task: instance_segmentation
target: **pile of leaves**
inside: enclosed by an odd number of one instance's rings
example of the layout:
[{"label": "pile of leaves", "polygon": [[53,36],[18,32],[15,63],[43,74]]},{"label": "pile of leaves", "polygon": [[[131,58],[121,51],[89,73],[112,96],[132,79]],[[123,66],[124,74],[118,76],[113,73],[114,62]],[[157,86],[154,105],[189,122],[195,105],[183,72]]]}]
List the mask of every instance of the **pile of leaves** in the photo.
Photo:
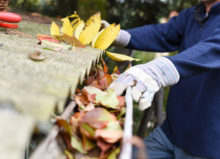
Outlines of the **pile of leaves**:
[{"label": "pile of leaves", "polygon": [[76,47],[84,48],[87,46],[103,50],[107,55],[108,56],[114,60],[119,61],[131,61],[136,60],[138,61],[140,59],[135,59],[121,54],[113,53],[105,51],[105,50],[109,48],[114,41],[118,35],[120,30],[120,25],[116,25],[115,23],[112,24],[106,28],[102,28],[101,25],[101,16],[100,12],[97,12],[97,13],[93,15],[85,22],[81,19],[77,13],[75,13],[71,15],[61,19],[61,23],[63,23],[62,27],[61,27],[54,22],[52,22],[50,30],[51,34],[52,35],[46,35],[38,34],[38,39],[40,40],[39,44],[43,45],[44,49],[54,51],[71,50],[76,51]]},{"label": "pile of leaves", "polygon": [[[85,80],[85,86],[80,90],[78,89],[74,99],[77,105],[77,109],[74,113],[69,122],[62,119],[57,119],[56,123],[60,128],[60,134],[65,142],[66,148],[65,152],[69,159],[72,158],[81,158],[91,159],[95,158],[104,159],[116,159],[120,151],[121,141],[123,135],[123,131],[124,117],[126,110],[125,104],[125,100],[123,96],[117,96],[114,90],[107,89],[113,80],[113,76],[108,73],[108,68],[102,59],[102,66],[100,65],[91,72],[89,76]],[[117,70],[114,74],[120,73]]]},{"label": "pile of leaves", "polygon": [[[86,159],[116,159],[120,151],[121,140],[123,135],[124,116],[126,111],[125,104],[125,100],[123,96],[117,96],[114,90],[107,89],[119,73],[116,68],[111,76],[108,72],[108,68],[102,59],[102,64],[98,65],[85,80],[85,86],[80,90],[78,89],[74,99],[77,105],[77,109],[69,121],[58,119],[56,123],[60,130],[60,134],[65,144],[65,153],[69,159]],[[38,35],[39,43],[45,47],[43,49],[52,51],[71,50],[76,51],[77,47],[85,48],[87,46],[96,48],[105,51],[113,42],[117,36],[120,30],[120,25],[112,24],[108,27],[104,29],[101,28],[101,16],[99,12],[89,18],[86,23],[75,13],[73,15],[66,17],[61,20],[63,24],[61,28],[54,22],[52,22],[50,32],[51,30],[51,35]],[[115,61],[128,61],[139,60],[124,55],[108,52],[106,50],[106,54]],[[29,58],[35,61],[41,61],[45,59],[41,54],[41,52],[36,52],[29,55]]]}]

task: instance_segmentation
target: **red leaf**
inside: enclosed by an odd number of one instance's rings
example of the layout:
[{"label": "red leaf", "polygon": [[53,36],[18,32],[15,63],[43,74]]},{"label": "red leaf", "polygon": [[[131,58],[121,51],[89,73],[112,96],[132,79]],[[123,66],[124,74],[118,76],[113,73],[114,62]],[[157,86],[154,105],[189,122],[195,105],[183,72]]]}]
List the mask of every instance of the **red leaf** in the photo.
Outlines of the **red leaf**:
[{"label": "red leaf", "polygon": [[116,117],[107,111],[106,109],[102,108],[97,108],[93,109],[94,110],[88,112],[84,115],[80,121],[80,125],[85,123],[86,124],[87,124],[93,128],[94,128],[98,129],[107,127],[108,123],[111,121],[116,121]]},{"label": "red leaf", "polygon": [[97,145],[101,150],[100,158],[104,158],[106,152],[112,148],[113,146],[113,144],[110,144],[106,142],[101,139],[98,139],[97,141]]},{"label": "red leaf", "polygon": [[42,40],[45,40],[50,42],[59,43],[59,40],[57,40],[50,36],[46,35],[39,34],[37,37],[40,42],[38,43],[41,44]]},{"label": "red leaf", "polygon": [[125,97],[123,96],[117,96],[119,103],[117,106],[118,107],[125,107]]}]

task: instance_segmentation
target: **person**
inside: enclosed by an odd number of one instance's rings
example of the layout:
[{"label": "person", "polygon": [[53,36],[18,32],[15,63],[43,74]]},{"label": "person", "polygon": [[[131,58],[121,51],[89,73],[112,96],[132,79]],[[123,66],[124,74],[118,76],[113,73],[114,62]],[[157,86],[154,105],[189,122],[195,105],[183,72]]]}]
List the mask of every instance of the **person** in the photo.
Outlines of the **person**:
[{"label": "person", "polygon": [[169,14],[169,19],[173,18],[174,17],[178,16],[179,13],[175,10],[171,10]]},{"label": "person", "polygon": [[[220,0],[200,0],[199,4],[183,11],[178,16],[171,18],[166,24],[151,25],[147,25],[127,30],[121,30],[115,41],[118,45],[127,48],[148,51],[163,52],[167,52],[179,50],[179,54],[168,57],[161,57],[145,64],[137,65],[132,67],[123,73],[108,87],[115,90],[118,95],[125,91],[127,87],[132,86],[132,91],[133,99],[139,102],[139,108],[143,110],[149,107],[153,99],[154,95],[160,88],[172,85],[168,98],[167,109],[167,116],[161,127],[157,127],[148,137],[144,139],[146,146],[149,159],[196,159],[205,158],[220,159]],[[103,22],[104,25],[108,22]]]}]

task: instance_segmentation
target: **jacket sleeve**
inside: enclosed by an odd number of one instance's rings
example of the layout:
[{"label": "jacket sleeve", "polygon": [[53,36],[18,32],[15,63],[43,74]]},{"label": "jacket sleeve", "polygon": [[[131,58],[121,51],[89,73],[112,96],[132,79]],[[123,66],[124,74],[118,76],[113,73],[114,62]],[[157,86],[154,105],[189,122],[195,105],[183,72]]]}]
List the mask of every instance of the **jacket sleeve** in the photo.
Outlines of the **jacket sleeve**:
[{"label": "jacket sleeve", "polygon": [[182,52],[174,56],[168,57],[174,64],[176,67],[182,78],[187,77],[188,77],[202,73],[206,71],[213,70],[220,70],[220,27],[219,27],[214,30],[214,31],[209,37],[193,46],[194,47],[189,48]]},{"label": "jacket sleeve", "polygon": [[179,48],[184,29],[186,19],[188,10],[185,10],[179,14],[180,15],[171,19],[170,19],[168,23],[155,25],[147,25],[140,27],[135,28],[128,30],[127,31],[131,34],[131,38],[127,48],[145,51],[164,52],[169,52],[179,50]]}]

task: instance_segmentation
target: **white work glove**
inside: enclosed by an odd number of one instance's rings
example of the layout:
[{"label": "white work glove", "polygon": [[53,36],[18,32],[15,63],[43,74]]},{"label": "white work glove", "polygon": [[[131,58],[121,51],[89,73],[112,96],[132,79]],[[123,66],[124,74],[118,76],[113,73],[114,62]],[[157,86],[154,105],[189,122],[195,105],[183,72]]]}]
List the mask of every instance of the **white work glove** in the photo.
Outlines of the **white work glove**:
[{"label": "white work glove", "polygon": [[[120,30],[118,35],[113,43],[113,45],[116,45],[121,47],[125,47],[127,46],[129,42],[131,37],[130,33],[127,32],[127,31],[120,29],[122,30]],[[104,29],[110,26],[110,25],[107,21],[103,20],[101,22],[101,28]]]},{"label": "white work glove", "polygon": [[178,82],[180,77],[178,72],[176,68],[172,62],[167,58],[163,57],[162,57],[145,64],[135,65],[137,66],[132,67],[123,73],[110,85],[108,89],[113,89],[115,90],[117,95],[121,95],[125,90],[127,87],[132,86],[132,92],[133,100],[137,102],[139,102],[139,109],[142,110],[146,109],[151,106],[155,93],[162,87],[163,87],[175,84]]}]

